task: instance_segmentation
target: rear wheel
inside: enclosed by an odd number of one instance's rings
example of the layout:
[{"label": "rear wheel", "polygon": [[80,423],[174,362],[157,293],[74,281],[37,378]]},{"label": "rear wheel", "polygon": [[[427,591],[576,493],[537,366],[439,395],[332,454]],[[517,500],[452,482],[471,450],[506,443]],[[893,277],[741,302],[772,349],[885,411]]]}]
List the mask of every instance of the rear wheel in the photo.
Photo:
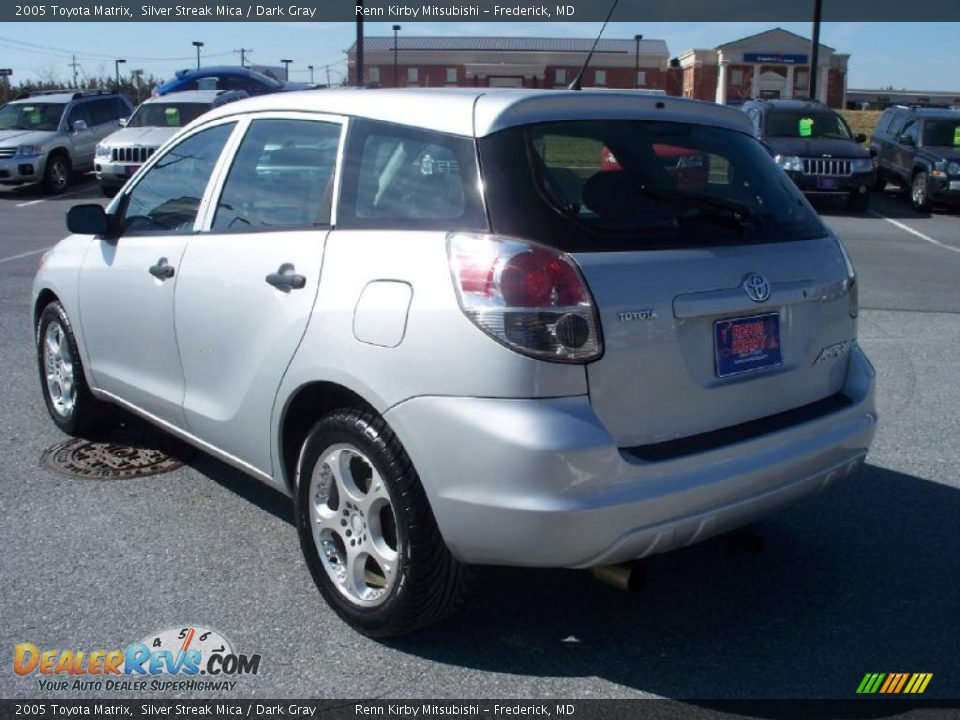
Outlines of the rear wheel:
[{"label": "rear wheel", "polygon": [[70,175],[70,164],[68,158],[62,152],[57,152],[50,156],[47,161],[44,172],[43,181],[43,187],[45,191],[51,194],[58,194],[62,193],[66,190],[69,183]]},{"label": "rear wheel", "polygon": [[43,396],[49,413],[55,424],[63,431],[72,435],[84,437],[93,435],[107,427],[115,416],[111,406],[96,399],[92,394],[86,382],[77,344],[70,322],[64,309],[59,302],[52,302],[43,309],[37,328],[37,357]]},{"label": "rear wheel", "polygon": [[463,594],[465,568],[453,558],[443,541],[415,469],[392,431],[377,414],[346,408],[333,413],[313,427],[304,444],[300,456],[296,517],[302,550],[321,594],[338,615],[359,632],[372,636],[402,635],[442,619],[456,608]]},{"label": "rear wheel", "polygon": [[915,210],[922,211],[928,211],[930,208],[930,204],[928,188],[928,180],[926,172],[918,172],[913,178],[910,194],[911,203]]}]

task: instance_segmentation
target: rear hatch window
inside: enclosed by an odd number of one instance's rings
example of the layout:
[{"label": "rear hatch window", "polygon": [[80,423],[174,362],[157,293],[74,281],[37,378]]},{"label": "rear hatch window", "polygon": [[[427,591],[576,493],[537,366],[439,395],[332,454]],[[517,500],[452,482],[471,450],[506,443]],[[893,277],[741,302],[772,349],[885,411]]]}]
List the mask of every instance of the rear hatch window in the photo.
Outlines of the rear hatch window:
[{"label": "rear hatch window", "polygon": [[490,214],[497,233],[520,236],[571,252],[655,249],[783,242],[823,237],[828,232],[789,178],[776,166],[763,146],[749,135],[732,130],[683,123],[631,120],[591,120],[544,123],[506,130],[478,141]]}]

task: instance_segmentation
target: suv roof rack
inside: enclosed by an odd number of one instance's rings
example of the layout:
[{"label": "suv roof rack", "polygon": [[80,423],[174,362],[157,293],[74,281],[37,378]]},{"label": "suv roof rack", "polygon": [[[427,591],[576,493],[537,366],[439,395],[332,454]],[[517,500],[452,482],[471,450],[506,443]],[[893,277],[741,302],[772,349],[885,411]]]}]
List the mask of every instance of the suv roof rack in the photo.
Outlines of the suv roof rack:
[{"label": "suv roof rack", "polygon": [[51,95],[68,94],[72,95],[72,99],[78,99],[86,96],[90,96],[110,94],[115,94],[103,89],[93,89],[79,90],[75,88],[62,88],[58,89],[51,89],[27,91],[21,94],[18,99]]}]

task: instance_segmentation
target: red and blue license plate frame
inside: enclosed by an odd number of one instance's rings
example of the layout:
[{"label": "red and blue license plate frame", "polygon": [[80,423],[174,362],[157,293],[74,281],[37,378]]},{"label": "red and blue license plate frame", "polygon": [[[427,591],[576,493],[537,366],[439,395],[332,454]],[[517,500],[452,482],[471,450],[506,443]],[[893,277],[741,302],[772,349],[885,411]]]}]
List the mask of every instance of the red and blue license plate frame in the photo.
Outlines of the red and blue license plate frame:
[{"label": "red and blue license plate frame", "polygon": [[723,378],[774,368],[783,365],[780,329],[780,313],[775,312],[743,317],[737,317],[714,321],[714,347],[716,377]]},{"label": "red and blue license plate frame", "polygon": [[822,190],[839,190],[839,179],[832,177],[817,177],[817,189]]}]

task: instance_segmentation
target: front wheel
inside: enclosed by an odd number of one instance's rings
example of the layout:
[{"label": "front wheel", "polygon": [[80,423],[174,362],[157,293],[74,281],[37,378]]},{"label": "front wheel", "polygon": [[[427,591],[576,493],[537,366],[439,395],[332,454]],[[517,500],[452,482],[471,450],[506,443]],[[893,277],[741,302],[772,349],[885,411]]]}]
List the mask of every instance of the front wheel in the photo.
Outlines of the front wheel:
[{"label": "front wheel", "polygon": [[92,394],[86,382],[78,348],[71,324],[63,307],[59,302],[52,302],[43,309],[37,328],[37,355],[42,391],[47,409],[55,424],[63,431],[73,436],[88,437],[106,428],[113,416],[112,407],[96,399]]},{"label": "front wheel", "polygon": [[910,195],[911,203],[914,209],[923,212],[927,212],[930,208],[927,173],[923,172],[918,172],[914,177],[912,182]]},{"label": "front wheel", "polygon": [[442,619],[456,608],[463,596],[465,568],[451,555],[440,534],[417,473],[395,435],[381,418],[368,411],[345,409],[334,412],[312,428],[302,448],[298,470],[296,517],[301,546],[314,580],[326,601],[344,621],[361,633],[375,637],[402,635]]},{"label": "front wheel", "polygon": [[66,190],[69,183],[70,175],[70,164],[66,156],[60,153],[56,153],[49,158],[45,167],[43,179],[43,187],[46,192],[52,194],[58,194],[62,193]]}]

